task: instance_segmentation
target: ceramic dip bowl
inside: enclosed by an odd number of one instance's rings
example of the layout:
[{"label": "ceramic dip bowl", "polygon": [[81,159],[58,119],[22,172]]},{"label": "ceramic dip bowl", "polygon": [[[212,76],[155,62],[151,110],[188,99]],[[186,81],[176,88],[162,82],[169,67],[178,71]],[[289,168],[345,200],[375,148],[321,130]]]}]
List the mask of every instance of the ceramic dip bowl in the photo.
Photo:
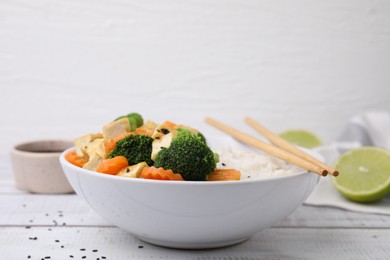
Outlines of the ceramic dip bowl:
[{"label": "ceramic dip bowl", "polygon": [[10,152],[15,180],[16,186],[19,189],[34,193],[45,193],[49,194],[62,193],[70,193],[74,192],[71,186],[65,176],[59,162],[59,157],[62,152],[73,145],[73,141],[69,140],[39,140],[18,144],[12,148]]}]

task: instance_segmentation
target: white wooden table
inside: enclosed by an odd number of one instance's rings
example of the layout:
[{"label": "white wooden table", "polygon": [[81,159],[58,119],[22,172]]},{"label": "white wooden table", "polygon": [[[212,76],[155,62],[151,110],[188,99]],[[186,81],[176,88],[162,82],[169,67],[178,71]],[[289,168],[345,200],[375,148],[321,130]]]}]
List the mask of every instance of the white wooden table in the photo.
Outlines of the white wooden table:
[{"label": "white wooden table", "polygon": [[0,258],[9,260],[16,259],[163,259],[211,259],[215,260],[246,259],[390,259],[390,216],[357,213],[332,208],[320,207],[301,206],[285,220],[268,229],[258,233],[246,242],[234,246],[212,250],[176,250],[150,245],[115,227],[96,214],[84,201],[75,194],[61,195],[46,195],[26,193],[15,188],[11,172],[11,165],[5,156],[0,163]]}]

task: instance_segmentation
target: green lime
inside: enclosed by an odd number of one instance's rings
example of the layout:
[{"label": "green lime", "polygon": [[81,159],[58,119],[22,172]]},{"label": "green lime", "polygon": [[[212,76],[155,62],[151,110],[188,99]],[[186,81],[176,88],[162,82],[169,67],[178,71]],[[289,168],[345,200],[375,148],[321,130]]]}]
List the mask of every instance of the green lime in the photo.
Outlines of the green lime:
[{"label": "green lime", "polygon": [[322,145],[322,142],[320,138],[315,135],[315,134],[305,130],[288,130],[286,131],[281,133],[278,135],[288,142],[305,148],[313,148]]},{"label": "green lime", "polygon": [[337,178],[333,178],[333,182],[338,191],[346,197],[353,201],[366,203],[378,201],[390,192],[390,152],[384,149],[376,147],[363,147],[348,151],[339,157],[335,164],[335,168],[339,170],[340,174]]}]

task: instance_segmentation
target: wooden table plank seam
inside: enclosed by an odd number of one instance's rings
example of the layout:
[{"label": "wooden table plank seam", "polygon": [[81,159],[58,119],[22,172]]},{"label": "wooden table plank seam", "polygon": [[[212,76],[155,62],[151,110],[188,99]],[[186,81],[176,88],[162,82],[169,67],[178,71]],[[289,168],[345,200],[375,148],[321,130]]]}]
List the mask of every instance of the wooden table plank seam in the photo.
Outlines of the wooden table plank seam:
[{"label": "wooden table plank seam", "polygon": [[84,254],[89,259],[94,259],[98,257],[92,250],[97,248],[100,254],[104,254],[109,259],[119,260],[124,259],[221,259],[341,259],[390,259],[390,247],[388,247],[390,236],[389,230],[351,230],[347,232],[341,229],[337,230],[318,229],[302,229],[298,231],[294,229],[270,228],[256,234],[247,241],[234,246],[210,250],[177,250],[150,245],[117,228],[63,227],[50,228],[52,229],[38,227],[29,229],[19,227],[9,228],[0,228],[0,234],[5,234],[0,237],[0,244],[5,246],[0,247],[3,259],[26,259],[26,255],[32,255],[34,259],[40,259],[46,255],[50,255],[52,259],[70,259],[66,257],[73,254],[79,260]]}]

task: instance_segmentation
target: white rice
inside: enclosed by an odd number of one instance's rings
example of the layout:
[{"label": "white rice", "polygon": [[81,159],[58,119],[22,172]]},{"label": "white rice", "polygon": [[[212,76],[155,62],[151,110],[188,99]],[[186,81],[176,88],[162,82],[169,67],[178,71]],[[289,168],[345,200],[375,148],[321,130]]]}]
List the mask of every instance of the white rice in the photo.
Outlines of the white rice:
[{"label": "white rice", "polygon": [[264,179],[270,178],[278,176],[282,176],[291,175],[299,173],[304,170],[296,166],[290,164],[284,161],[269,155],[258,153],[235,150],[229,147],[230,148],[225,148],[218,151],[219,157],[219,162],[216,168],[225,169],[235,169],[241,171],[241,180],[245,180]]}]

